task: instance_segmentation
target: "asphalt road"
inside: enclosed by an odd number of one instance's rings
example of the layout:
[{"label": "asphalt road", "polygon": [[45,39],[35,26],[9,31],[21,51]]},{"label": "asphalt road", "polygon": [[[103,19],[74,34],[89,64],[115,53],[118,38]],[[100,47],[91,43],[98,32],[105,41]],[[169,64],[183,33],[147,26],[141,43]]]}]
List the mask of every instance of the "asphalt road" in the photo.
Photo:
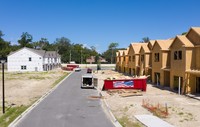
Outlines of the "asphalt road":
[{"label": "asphalt road", "polygon": [[98,99],[91,99],[90,96],[96,96],[98,95],[97,90],[91,89],[82,89],[80,88],[81,80],[81,75],[87,71],[83,70],[80,72],[75,72],[70,75],[63,83],[59,85],[55,91],[54,91],[38,105],[29,113],[23,118],[18,122],[17,127],[114,127],[114,126],[104,112],[101,106],[101,101]]}]

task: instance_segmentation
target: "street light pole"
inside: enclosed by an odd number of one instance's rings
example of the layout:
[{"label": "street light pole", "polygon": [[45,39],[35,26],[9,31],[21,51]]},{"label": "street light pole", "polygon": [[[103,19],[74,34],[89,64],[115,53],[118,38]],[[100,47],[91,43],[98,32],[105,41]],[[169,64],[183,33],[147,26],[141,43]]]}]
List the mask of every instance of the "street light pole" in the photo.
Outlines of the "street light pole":
[{"label": "street light pole", "polygon": [[111,48],[111,63],[112,65],[113,57],[113,48]]},{"label": "street light pole", "polygon": [[5,60],[1,60],[2,66],[2,102],[3,114],[5,113],[5,98],[4,85],[4,66]]},{"label": "street light pole", "polygon": [[82,63],[82,49],[81,51],[81,65]]},{"label": "street light pole", "polygon": [[68,62],[71,62],[71,49],[70,52],[70,61]]}]

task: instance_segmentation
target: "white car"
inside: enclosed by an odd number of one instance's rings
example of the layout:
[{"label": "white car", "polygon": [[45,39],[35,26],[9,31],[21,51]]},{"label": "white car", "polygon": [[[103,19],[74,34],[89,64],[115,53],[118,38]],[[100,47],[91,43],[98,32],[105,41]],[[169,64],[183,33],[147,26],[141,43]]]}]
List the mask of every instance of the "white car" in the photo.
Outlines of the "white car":
[{"label": "white car", "polygon": [[81,71],[81,68],[79,67],[75,68],[74,69],[75,72]]}]

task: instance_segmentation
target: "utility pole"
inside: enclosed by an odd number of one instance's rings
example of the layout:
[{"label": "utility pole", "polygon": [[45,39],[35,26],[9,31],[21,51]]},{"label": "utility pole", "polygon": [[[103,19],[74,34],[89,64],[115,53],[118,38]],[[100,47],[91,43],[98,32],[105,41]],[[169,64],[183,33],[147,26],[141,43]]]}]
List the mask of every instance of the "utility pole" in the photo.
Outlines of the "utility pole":
[{"label": "utility pole", "polygon": [[4,85],[4,66],[5,60],[1,60],[2,66],[2,106],[3,110],[2,108],[3,112],[4,115],[5,112],[5,95],[4,88],[5,90]]},{"label": "utility pole", "polygon": [[81,51],[81,65],[82,63],[82,49]]},{"label": "utility pole", "polygon": [[69,62],[71,62],[71,49],[70,52],[70,58]]},{"label": "utility pole", "polygon": [[111,65],[113,61],[113,48],[111,48],[111,53],[112,51],[111,58]]}]

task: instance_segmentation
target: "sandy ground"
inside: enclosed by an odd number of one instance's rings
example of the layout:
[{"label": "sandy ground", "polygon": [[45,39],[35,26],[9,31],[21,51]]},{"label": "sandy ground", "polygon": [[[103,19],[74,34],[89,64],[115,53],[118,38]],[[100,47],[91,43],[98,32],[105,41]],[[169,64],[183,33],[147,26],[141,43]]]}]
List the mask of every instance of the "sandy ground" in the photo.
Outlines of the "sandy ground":
[{"label": "sandy ground", "polygon": [[[159,104],[160,106],[161,107],[167,105],[168,113],[170,114],[165,118],[161,118],[165,121],[177,127],[195,127],[200,126],[200,101],[195,99],[190,98],[183,95],[179,95],[176,93],[165,89],[161,89],[156,87],[151,84],[147,84],[147,90],[146,92],[142,92],[143,94],[142,96],[120,97],[119,94],[109,95],[106,91],[102,91],[102,93],[111,109],[114,115],[118,118],[125,116],[127,116],[131,121],[135,122],[137,121],[134,115],[152,114],[151,112],[146,109],[142,107],[143,100],[147,101],[151,104],[155,105]],[[113,78],[128,78],[127,76],[123,76],[123,75],[117,72],[109,70],[102,70],[104,71],[100,71],[95,75],[98,77],[99,81],[98,85],[98,89],[101,89],[103,85],[104,79]]]},{"label": "sandy ground", "polygon": [[[28,72],[22,73],[12,72],[14,73],[9,72],[5,72],[5,103],[6,107],[12,106],[29,105],[38,99],[49,90],[53,87],[53,83],[62,76],[64,75],[64,72],[60,69],[56,69],[48,72]],[[0,72],[0,91],[2,91],[2,75]],[[0,103],[2,103],[2,92],[0,92]]]}]

